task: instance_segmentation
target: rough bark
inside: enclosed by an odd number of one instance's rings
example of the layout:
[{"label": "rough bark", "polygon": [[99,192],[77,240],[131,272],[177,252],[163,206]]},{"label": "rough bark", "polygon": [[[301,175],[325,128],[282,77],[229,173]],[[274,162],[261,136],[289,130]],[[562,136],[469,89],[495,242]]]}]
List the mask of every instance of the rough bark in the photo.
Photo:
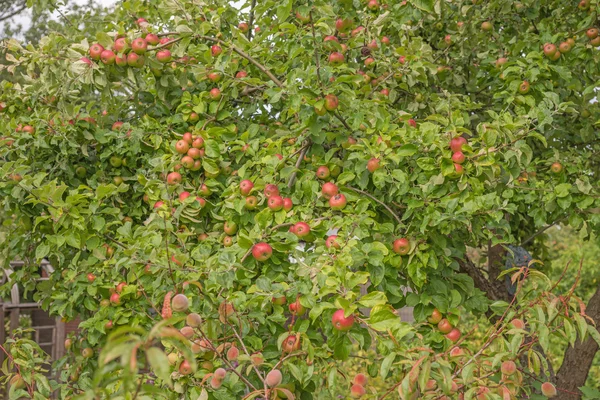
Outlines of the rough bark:
[{"label": "rough bark", "polygon": [[[558,388],[574,393],[578,393],[577,395],[564,392],[559,393],[561,400],[577,400],[581,399],[581,393],[578,388],[584,386],[593,360],[599,348],[595,340],[589,337],[584,342],[577,341],[574,347],[568,347],[565,353],[563,362],[556,376],[556,383]],[[586,310],[586,314],[596,322],[597,326],[600,325],[600,284],[589,301]]]},{"label": "rough bark", "polygon": [[476,287],[486,293],[487,297],[492,300],[500,300],[509,301],[509,297],[503,280],[496,280],[494,281],[488,280],[481,270],[469,259],[467,258],[458,261],[461,268],[461,270],[472,278]]}]

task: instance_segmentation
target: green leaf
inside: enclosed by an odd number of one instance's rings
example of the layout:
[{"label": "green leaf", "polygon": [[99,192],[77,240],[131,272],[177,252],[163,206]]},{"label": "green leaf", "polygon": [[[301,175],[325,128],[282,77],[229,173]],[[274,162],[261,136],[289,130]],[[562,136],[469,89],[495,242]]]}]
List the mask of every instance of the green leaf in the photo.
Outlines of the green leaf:
[{"label": "green leaf", "polygon": [[380,372],[380,376],[385,380],[393,363],[396,357],[396,353],[392,352],[385,357],[381,364]]},{"label": "green leaf", "polygon": [[361,305],[368,308],[371,308],[377,305],[383,305],[387,303],[387,298],[383,292],[371,292],[366,295],[360,298],[358,302]]},{"label": "green leaf", "polygon": [[146,350],[146,355],[149,363],[154,373],[171,387],[172,387],[172,383],[170,377],[170,368],[169,361],[166,355],[163,351],[156,347],[151,347]]}]

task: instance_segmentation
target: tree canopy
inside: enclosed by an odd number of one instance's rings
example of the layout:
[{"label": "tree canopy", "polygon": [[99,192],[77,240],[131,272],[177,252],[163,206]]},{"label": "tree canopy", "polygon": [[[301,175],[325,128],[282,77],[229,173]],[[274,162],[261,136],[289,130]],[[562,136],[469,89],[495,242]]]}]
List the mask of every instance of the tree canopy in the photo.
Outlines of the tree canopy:
[{"label": "tree canopy", "polygon": [[[600,113],[594,101],[600,62],[597,3],[593,1],[381,1],[250,1],[239,6],[223,1],[166,0],[152,3],[130,0],[83,28],[75,21],[31,44],[8,38],[2,42],[4,80],[0,97],[0,189],[9,237],[4,246],[5,260],[18,257],[28,261],[2,289],[17,281],[54,314],[69,320],[79,317],[81,332],[67,344],[71,352],[58,364],[61,378],[49,385],[36,368],[20,369],[13,376],[13,396],[47,396],[54,389],[63,397],[245,399],[358,397],[440,399],[444,398],[511,399],[526,396],[580,398],[588,369],[575,370],[577,347],[569,347],[562,369],[554,372],[545,355],[551,339],[595,346],[600,336],[593,323],[600,318],[600,295],[594,295],[587,306],[574,292],[578,267],[571,264],[558,284],[542,274],[536,239],[551,225],[566,224],[585,238],[599,229],[598,143],[596,131]],[[352,377],[338,366],[361,350],[379,361]],[[492,323],[486,332],[461,331],[461,318],[486,315]],[[57,270],[48,281],[36,284],[37,262],[46,257]],[[414,306],[415,325],[399,320],[396,309]],[[510,264],[505,260],[526,247],[534,259]],[[474,249],[484,255],[484,263],[471,258]]]}]

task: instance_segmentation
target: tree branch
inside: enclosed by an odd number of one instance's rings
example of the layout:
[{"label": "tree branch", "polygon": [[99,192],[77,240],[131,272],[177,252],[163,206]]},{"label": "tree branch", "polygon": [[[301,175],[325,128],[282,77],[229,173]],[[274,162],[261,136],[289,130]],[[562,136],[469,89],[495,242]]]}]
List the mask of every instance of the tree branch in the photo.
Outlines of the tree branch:
[{"label": "tree branch", "polygon": [[381,201],[369,193],[349,186],[345,186],[346,188],[356,192],[364,195],[381,205],[395,218],[400,225],[404,225],[401,219],[391,208]]},{"label": "tree branch", "polygon": [[311,141],[307,141],[303,148],[301,150],[295,165],[295,169],[290,176],[288,183],[288,188],[292,188],[295,182],[297,174],[297,172],[303,159],[310,148],[312,143]]},{"label": "tree branch", "polygon": [[247,37],[249,41],[252,39],[252,35],[254,22],[254,11],[256,4],[256,0],[252,0],[249,15],[249,23],[248,21],[249,28],[247,33]]},{"label": "tree branch", "polygon": [[4,21],[13,17],[25,10],[27,8],[26,3],[25,5],[6,15],[0,16],[0,22]]}]

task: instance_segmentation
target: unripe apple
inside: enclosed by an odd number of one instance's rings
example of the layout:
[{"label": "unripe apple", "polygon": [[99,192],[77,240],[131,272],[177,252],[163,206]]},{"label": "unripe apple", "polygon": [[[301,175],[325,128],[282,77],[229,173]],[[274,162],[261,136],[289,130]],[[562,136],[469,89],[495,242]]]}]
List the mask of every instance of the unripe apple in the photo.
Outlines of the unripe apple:
[{"label": "unripe apple", "polygon": [[270,197],[273,195],[279,195],[279,190],[277,186],[273,184],[268,184],[265,186],[264,193],[265,197],[269,198]]},{"label": "unripe apple", "polygon": [[377,158],[371,158],[367,163],[367,169],[371,174],[380,168],[380,160]]},{"label": "unripe apple", "polygon": [[438,324],[438,329],[439,329],[441,333],[446,334],[450,333],[452,331],[453,327],[447,319],[442,319]]},{"label": "unripe apple", "polygon": [[94,352],[92,348],[87,347],[83,349],[81,353],[83,357],[87,359],[91,358],[94,354]]},{"label": "unripe apple", "polygon": [[282,343],[282,348],[283,352],[288,353],[290,353],[299,349],[301,344],[300,337],[299,335],[290,334]]},{"label": "unripe apple", "polygon": [[555,174],[559,174],[562,172],[563,168],[563,166],[558,162],[556,162],[552,164],[550,168],[552,173]]},{"label": "unripe apple", "polygon": [[543,395],[549,398],[553,398],[557,395],[557,391],[555,386],[550,382],[544,382],[541,386],[541,390]]},{"label": "unripe apple", "polygon": [[253,210],[257,207],[258,203],[258,198],[255,196],[247,196],[245,199],[245,208],[249,210]]},{"label": "unripe apple", "polygon": [[398,254],[403,255],[407,255],[410,250],[410,243],[408,239],[406,238],[399,238],[393,241],[393,251]]},{"label": "unripe apple", "polygon": [[332,324],[334,329],[340,331],[347,331],[351,329],[354,323],[354,316],[352,314],[345,318],[345,313],[343,309],[338,309],[333,313],[332,318]]},{"label": "unripe apple", "polygon": [[222,79],[222,75],[220,73],[216,72],[211,72],[207,74],[207,77],[210,81],[214,83],[218,82]]},{"label": "unripe apple", "polygon": [[118,67],[119,66],[123,67],[128,65],[127,63],[127,59],[126,55],[121,55],[117,54],[115,57],[115,63]]},{"label": "unripe apple", "polygon": [[269,387],[275,387],[281,384],[282,380],[282,373],[277,369],[273,369],[266,375],[265,382]]},{"label": "unripe apple", "polygon": [[335,42],[339,43],[339,39],[335,36],[330,35],[326,36],[325,36],[323,41],[326,42]]},{"label": "unripe apple", "polygon": [[481,30],[485,32],[488,32],[492,30],[493,28],[493,27],[492,23],[488,21],[484,21],[481,25]]},{"label": "unripe apple", "polygon": [[167,355],[167,358],[170,365],[176,365],[179,360],[179,356],[177,353],[173,352]]},{"label": "unripe apple", "polygon": [[327,238],[325,243],[327,248],[331,248],[332,247],[338,249],[340,248],[340,244],[337,241],[337,237],[336,235],[332,235]]},{"label": "unripe apple", "polygon": [[220,99],[221,95],[221,92],[219,88],[214,88],[209,91],[209,96],[212,100],[216,100]]},{"label": "unripe apple", "polygon": [[437,324],[441,321],[443,317],[441,312],[439,310],[435,309],[434,309],[430,317],[428,317],[428,322],[432,324]]},{"label": "unripe apple", "polygon": [[96,43],[90,46],[89,51],[90,58],[96,61],[98,61],[101,59],[101,55],[105,48],[101,45]]},{"label": "unripe apple", "polygon": [[288,307],[290,312],[294,315],[300,316],[304,314],[306,310],[305,307],[300,304],[299,300],[294,301],[296,302],[290,303]]},{"label": "unripe apple", "polygon": [[145,62],[145,58],[144,57],[133,52],[130,52],[127,57],[127,64],[132,67],[136,67],[139,68],[143,66]]},{"label": "unripe apple", "polygon": [[517,368],[517,367],[514,361],[510,360],[506,361],[504,361],[501,365],[501,370],[502,374],[508,376],[512,375],[516,372]]},{"label": "unripe apple", "polygon": [[272,247],[267,243],[263,242],[259,242],[254,245],[252,249],[252,254],[255,259],[260,262],[263,262],[269,259],[272,255]]},{"label": "unripe apple", "polygon": [[457,164],[463,164],[465,160],[465,154],[460,151],[453,153],[452,157],[452,161]]},{"label": "unripe apple", "polygon": [[[364,60],[364,64],[367,68],[368,67],[375,63],[375,62],[374,58],[370,57],[369,57]],[[373,82],[370,83],[375,86],[377,83],[374,79]]]},{"label": "unripe apple", "polygon": [[526,94],[528,93],[530,89],[530,85],[528,81],[523,81],[519,86],[518,88],[518,92],[521,94]]},{"label": "unripe apple", "polygon": [[178,312],[183,312],[187,310],[189,306],[189,301],[187,297],[183,294],[179,294],[175,295],[172,300],[172,310]]},{"label": "unripe apple", "polygon": [[286,212],[291,210],[293,207],[293,202],[291,198],[287,197],[283,199],[283,208]]},{"label": "unripe apple", "polygon": [[252,364],[257,367],[262,365],[263,363],[264,365],[264,358],[262,354],[260,353],[255,353],[250,356],[250,357]]},{"label": "unripe apple", "polygon": [[111,65],[115,63],[115,53],[111,50],[103,50],[101,54],[100,58],[102,62],[106,65]]},{"label": "unripe apple", "polygon": [[165,49],[160,49],[162,50],[158,50],[156,54],[156,58],[159,62],[164,63],[170,62],[172,58],[171,53],[169,50]]},{"label": "unripe apple", "polygon": [[329,198],[329,203],[330,207],[334,210],[342,210],[347,205],[347,201],[344,195],[344,194],[339,193]]},{"label": "unripe apple", "polygon": [[71,339],[69,338],[65,340],[64,346],[66,350],[69,350],[72,346],[73,343]]},{"label": "unripe apple", "polygon": [[306,15],[303,15],[298,12],[295,13],[296,17],[302,24],[306,24],[306,23],[310,22],[310,16]]},{"label": "unripe apple", "polygon": [[287,300],[285,296],[273,296],[271,300],[273,304],[278,305],[282,305],[286,304]]},{"label": "unripe apple", "polygon": [[461,332],[457,328],[453,328],[449,333],[445,335],[446,338],[453,342],[455,342],[459,340],[461,336]]},{"label": "unripe apple", "polygon": [[339,104],[338,99],[335,95],[331,94],[329,94],[325,96],[324,101],[324,108],[329,111],[333,111],[333,110],[337,109]]},{"label": "unripe apple", "polygon": [[598,37],[597,37],[593,39],[591,39],[589,43],[593,46],[595,47],[600,46],[600,36]]},{"label": "unripe apple", "polygon": [[348,18],[342,19],[343,18],[338,18],[335,23],[335,27],[338,32],[346,32],[350,30],[352,26],[353,22],[352,20]]}]

